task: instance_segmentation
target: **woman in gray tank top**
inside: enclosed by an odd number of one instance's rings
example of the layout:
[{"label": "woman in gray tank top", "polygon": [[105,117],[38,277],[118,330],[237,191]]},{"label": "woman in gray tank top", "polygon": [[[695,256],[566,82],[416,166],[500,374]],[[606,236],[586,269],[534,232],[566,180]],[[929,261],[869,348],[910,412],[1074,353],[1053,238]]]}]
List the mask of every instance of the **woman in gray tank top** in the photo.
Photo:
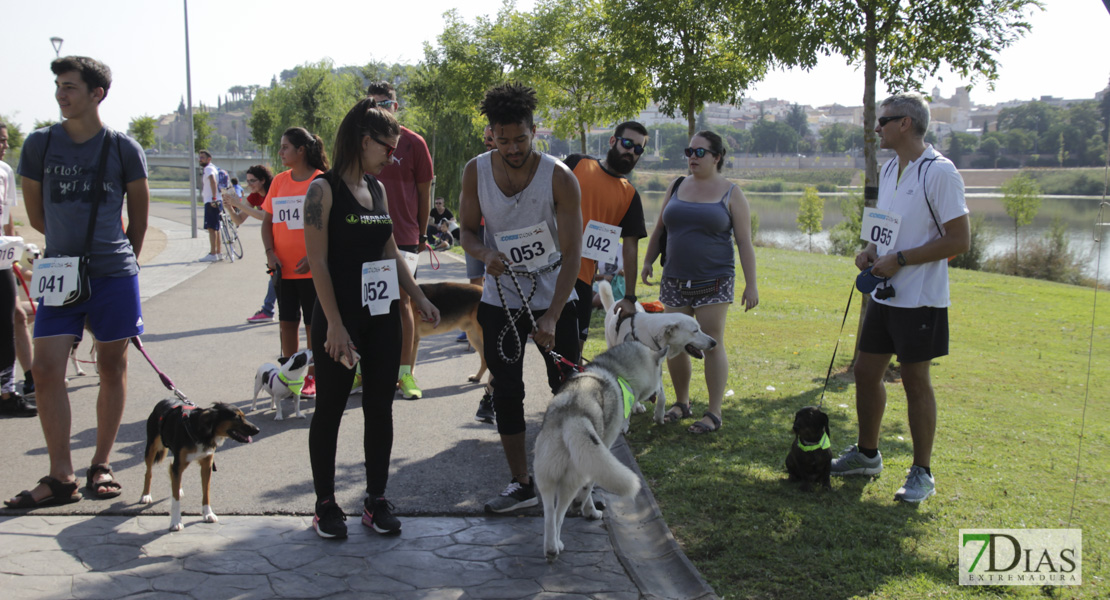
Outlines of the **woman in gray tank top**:
[{"label": "woman in gray tank top", "polygon": [[[702,418],[689,427],[690,433],[699,434],[717,431],[721,426],[722,402],[728,374],[727,354],[724,345],[724,329],[729,306],[733,301],[735,270],[733,239],[738,249],[746,286],[740,298],[747,312],[758,304],[755,257],[751,237],[749,205],[742,191],[721,174],[726,152],[722,139],[712,131],[702,131],[694,136],[685,150],[691,175],[676,180],[669,189],[647,249],[641,276],[646,285],[653,274],[653,263],[660,254],[662,232],[666,229],[666,257],[660,289],[660,301],[665,305],[665,312],[678,312],[695,317],[703,331],[718,341],[718,345],[705,353],[705,375],[709,405]],[[667,361],[677,401],[667,412],[665,419],[669,423],[693,416],[690,404],[691,363],[688,355],[682,354]]]}]

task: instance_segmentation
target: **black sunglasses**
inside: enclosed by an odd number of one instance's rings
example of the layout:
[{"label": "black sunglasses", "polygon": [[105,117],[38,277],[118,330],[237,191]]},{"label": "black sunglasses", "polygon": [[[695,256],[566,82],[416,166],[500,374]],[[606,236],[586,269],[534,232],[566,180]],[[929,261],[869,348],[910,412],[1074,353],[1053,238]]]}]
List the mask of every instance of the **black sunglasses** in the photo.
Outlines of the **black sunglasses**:
[{"label": "black sunglasses", "polygon": [[879,127],[883,127],[889,122],[902,119],[906,117],[905,114],[901,116],[887,116],[878,118],[878,123]]},{"label": "black sunglasses", "polygon": [[372,140],[386,148],[386,152],[387,158],[391,158],[396,150],[396,147],[390,145],[382,141],[377,139],[372,136],[370,136]]},{"label": "black sunglasses", "polygon": [[712,154],[717,157],[717,153],[705,148],[696,148],[688,147],[684,149],[685,156],[689,158],[696,155],[697,158],[702,158],[708,153]]},{"label": "black sunglasses", "polygon": [[637,156],[642,155],[645,149],[642,145],[636,144],[631,139],[615,136],[615,140],[625,149],[632,150]]}]

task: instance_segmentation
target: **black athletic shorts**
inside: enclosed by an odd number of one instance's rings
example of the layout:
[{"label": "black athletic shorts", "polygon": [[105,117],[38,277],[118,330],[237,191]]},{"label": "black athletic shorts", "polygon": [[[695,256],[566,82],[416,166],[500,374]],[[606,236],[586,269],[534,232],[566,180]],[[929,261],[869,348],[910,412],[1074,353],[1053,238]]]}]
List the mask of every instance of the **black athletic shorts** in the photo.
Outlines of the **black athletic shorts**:
[{"label": "black athletic shorts", "polygon": [[912,308],[892,307],[873,301],[868,304],[863,324],[859,346],[860,351],[875,354],[896,354],[899,363],[923,362],[948,354],[949,337],[947,308],[926,307]]},{"label": "black athletic shorts", "polygon": [[306,327],[311,325],[313,308],[316,301],[316,293],[312,277],[303,279],[281,279],[278,291],[278,311],[279,321],[286,322],[300,322],[302,313]]}]

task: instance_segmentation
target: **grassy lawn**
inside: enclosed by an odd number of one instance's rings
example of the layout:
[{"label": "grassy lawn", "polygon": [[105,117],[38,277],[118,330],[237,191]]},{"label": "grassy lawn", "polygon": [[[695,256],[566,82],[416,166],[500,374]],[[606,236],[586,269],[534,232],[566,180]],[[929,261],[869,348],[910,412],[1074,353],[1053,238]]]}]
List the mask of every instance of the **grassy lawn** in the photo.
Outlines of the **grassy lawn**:
[{"label": "grassy lawn", "polygon": [[[1110,592],[1106,579],[1110,524],[1110,422],[1106,419],[1110,380],[1110,294],[1100,293],[1078,492],[1071,515],[1085,389],[1093,293],[1091,289],[963,270],[952,270],[951,354],[933,362],[932,379],[938,400],[938,429],[933,461],[938,494],[918,507],[892,501],[912,458],[904,392],[900,384],[887,384],[888,404],[881,437],[885,469],[879,477],[833,478],[833,491],[804,493],[786,481],[784,460],[790,444],[793,413],[802,406],[817,404],[855,270],[849,258],[757,248],[761,304],[753,311],[730,310],[726,341],[730,370],[721,431],[698,437],[685,432],[692,419],[679,425],[654,426],[649,414],[634,415],[629,441],[677,540],[718,594],[725,598],[981,598],[1008,597],[1105,598]],[[1070,526],[1084,533],[1083,587],[959,587],[957,571],[958,531],[962,528],[1062,528]],[[834,454],[856,440],[854,385],[834,378],[823,403],[830,416]],[[850,359],[859,307],[857,292],[836,367],[842,371]],[[707,408],[701,364],[694,360],[693,409],[698,416]],[[587,358],[604,350],[600,319],[595,318]],[[658,289],[640,287],[641,298],[652,299]]]}]

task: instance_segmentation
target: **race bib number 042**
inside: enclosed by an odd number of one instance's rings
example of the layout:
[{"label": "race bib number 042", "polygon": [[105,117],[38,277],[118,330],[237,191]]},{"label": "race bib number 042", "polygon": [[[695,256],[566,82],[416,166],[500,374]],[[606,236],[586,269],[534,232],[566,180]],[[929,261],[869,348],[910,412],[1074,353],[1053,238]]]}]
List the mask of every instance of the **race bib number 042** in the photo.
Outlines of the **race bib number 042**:
[{"label": "race bib number 042", "polygon": [[290,196],[288,197],[275,197],[272,202],[273,216],[273,221],[278,222],[285,223],[288,229],[293,230],[304,230],[303,212],[304,196]]},{"label": "race bib number 042", "polygon": [[619,245],[621,227],[602,223],[591,219],[586,226],[583,237],[582,257],[597,261],[602,264],[616,263]]},{"label": "race bib number 042", "polygon": [[535,271],[547,265],[551,260],[551,254],[555,247],[551,234],[547,229],[546,223],[540,223],[534,226],[501,233],[496,235],[495,239],[498,250],[509,257],[512,267],[517,270],[521,267],[528,272]]},{"label": "race bib number 042", "polygon": [[396,268],[398,263],[394,260],[382,260],[362,263],[361,303],[368,308],[372,316],[388,314],[391,303],[399,298],[399,286]]},{"label": "race bib number 042", "polygon": [[876,208],[865,208],[863,213],[862,228],[860,239],[875,244],[879,255],[887,254],[894,245],[898,235],[901,219],[900,215]]},{"label": "race bib number 042", "polygon": [[30,293],[36,298],[42,298],[44,305],[49,306],[61,306],[69,294],[77,290],[79,257],[57,257],[39,259],[35,261]]}]

